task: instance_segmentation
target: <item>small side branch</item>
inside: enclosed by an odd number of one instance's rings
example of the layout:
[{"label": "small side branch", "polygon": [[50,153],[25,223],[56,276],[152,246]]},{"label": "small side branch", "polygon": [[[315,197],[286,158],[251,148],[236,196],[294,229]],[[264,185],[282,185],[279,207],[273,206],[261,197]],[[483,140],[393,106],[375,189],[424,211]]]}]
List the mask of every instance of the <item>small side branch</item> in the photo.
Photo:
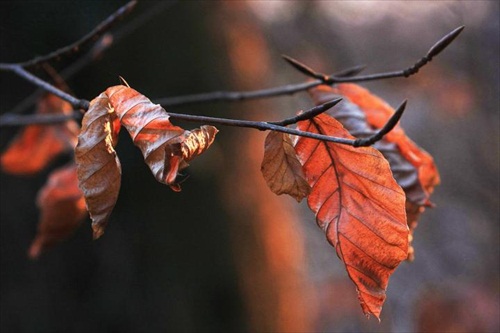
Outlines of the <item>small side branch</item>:
[{"label": "small side branch", "polygon": [[311,119],[320,114],[325,112],[340,102],[343,98],[338,98],[333,100],[312,108],[310,110],[300,113],[299,115],[276,122],[270,122],[270,123],[281,126],[285,126],[296,123],[303,120]]},{"label": "small side branch", "polygon": [[82,113],[74,112],[70,115],[62,114],[39,114],[25,115],[7,114],[0,116],[0,127],[9,127],[33,125],[51,125],[65,122],[69,120],[78,120],[82,117]]},{"label": "small side branch", "polygon": [[11,64],[4,69],[12,72],[25,79],[29,82],[41,88],[46,91],[51,93],[68,102],[74,107],[78,109],[82,109],[87,110],[89,105],[89,101],[82,99],[78,99],[67,93],[61,90],[47,82],[30,73],[21,66],[16,64]]}]

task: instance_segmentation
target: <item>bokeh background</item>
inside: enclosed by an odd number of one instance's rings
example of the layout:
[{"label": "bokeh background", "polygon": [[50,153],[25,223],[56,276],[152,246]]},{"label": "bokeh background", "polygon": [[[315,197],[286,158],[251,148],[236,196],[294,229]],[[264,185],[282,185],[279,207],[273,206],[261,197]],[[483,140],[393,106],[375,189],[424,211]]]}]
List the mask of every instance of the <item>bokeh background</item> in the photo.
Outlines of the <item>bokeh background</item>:
[{"label": "bokeh background", "polygon": [[[405,68],[417,61],[435,41],[459,25],[467,27],[452,45],[416,75],[408,79],[392,79],[364,84],[395,107],[406,98],[410,102],[401,123],[410,137],[434,156],[443,180],[432,198],[437,207],[424,212],[415,235],[416,261],[401,264],[391,279],[381,322],[363,317],[353,285],[304,202],[299,205],[291,198],[274,196],[267,188],[259,172],[265,132],[223,127],[210,151],[192,163],[180,194],[154,181],[137,150],[122,130],[118,151],[123,169],[121,192],[105,236],[93,242],[88,219],[73,237],[31,262],[25,254],[35,234],[39,215],[34,199],[51,170],[66,163],[70,156],[62,156],[36,177],[16,177],[0,172],[0,332],[190,332],[194,331],[357,332],[499,332],[499,148],[500,136],[499,1],[284,1],[166,2],[140,1],[133,13],[114,27],[112,46],[66,81],[77,96],[90,99],[118,81],[119,74],[133,87],[152,99],[219,90],[251,90],[301,82],[306,79],[279,58],[284,53],[328,74],[358,64],[367,64],[366,74]],[[126,1],[1,1],[0,6],[0,62],[23,61],[76,41]],[[279,119],[313,106],[305,93],[271,99],[233,103],[210,103],[168,108],[174,112],[263,120]],[[9,112],[35,90],[33,86],[10,73],[0,73],[0,113]],[[0,147],[2,152],[19,128],[0,128]],[[78,60],[77,56],[52,64],[59,71]]]}]

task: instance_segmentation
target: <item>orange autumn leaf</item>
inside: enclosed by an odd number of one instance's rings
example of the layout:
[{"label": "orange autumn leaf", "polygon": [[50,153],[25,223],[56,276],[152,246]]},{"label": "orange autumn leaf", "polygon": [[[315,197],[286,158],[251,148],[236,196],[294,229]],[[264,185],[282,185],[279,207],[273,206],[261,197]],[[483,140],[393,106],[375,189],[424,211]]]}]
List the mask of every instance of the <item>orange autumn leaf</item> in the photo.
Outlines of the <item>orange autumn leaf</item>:
[{"label": "orange autumn leaf", "polygon": [[82,221],[87,214],[83,194],[78,187],[76,165],[72,164],[58,169],[52,172],[43,188],[39,192],[37,198],[37,204],[41,211],[41,216],[37,234],[30,247],[28,253],[29,257],[33,259],[39,257],[42,251],[69,237],[80,225]]},{"label": "orange autumn leaf", "polygon": [[[365,314],[374,314],[378,319],[385,299],[389,277],[402,260],[406,259],[408,251],[408,231],[405,212],[405,196],[403,191],[393,178],[388,163],[379,151],[372,147],[356,148],[349,146],[300,137],[296,143],[295,148],[304,168],[304,172],[312,190],[308,198],[308,205],[315,214],[317,223],[326,234],[327,239],[335,248],[338,256],[344,263],[349,276],[356,286],[360,303]],[[305,131],[339,137],[353,138],[339,122],[327,114],[322,114],[310,120],[298,122],[298,129]]]},{"label": "orange autumn leaf", "polygon": [[[425,151],[408,138],[401,127],[398,124],[395,129],[387,134],[384,138],[388,141],[397,143],[401,153],[409,161],[418,169],[419,179],[421,184],[429,197],[433,190],[435,186],[439,185],[440,179],[438,171],[432,157]],[[340,84],[334,87],[335,92],[347,98],[352,102],[360,107],[365,113],[369,124],[378,129],[383,127],[384,125],[394,113],[394,109],[380,98],[370,93],[367,89],[355,84]],[[429,198],[426,199],[425,206],[430,204]]]},{"label": "orange autumn leaf", "polygon": [[[413,232],[417,225],[418,219],[427,206],[432,206],[430,196],[434,188],[440,181],[439,174],[431,156],[407,137],[403,129],[398,123],[392,131],[385,135],[383,139],[374,144],[375,148],[379,149],[390,164],[395,178],[405,192],[407,199],[406,205],[407,221],[410,231],[410,245],[408,257],[409,262],[414,259],[414,250],[411,244],[413,237]],[[358,133],[353,133],[354,129],[349,126],[348,119],[352,119],[354,113],[357,113],[356,117],[363,117],[371,128],[375,131],[383,127],[395,111],[386,102],[374,95],[364,88],[354,84],[340,84],[333,87],[322,85],[309,91],[314,101],[318,105],[330,99],[340,97],[345,98],[345,102],[339,106],[343,108],[350,108],[349,115],[342,117],[335,116],[352,134],[358,137]],[[387,145],[392,145],[391,149]]]},{"label": "orange autumn leaf", "polygon": [[[78,127],[75,121],[71,120],[63,124],[50,125],[30,125],[25,127],[13,140],[5,152],[1,155],[0,162],[2,169],[6,172],[17,175],[30,175],[39,172],[44,168],[57,156],[64,151],[73,149],[76,143],[76,137],[78,133]],[[38,102],[36,114],[71,114],[73,108],[69,103],[52,94],[47,94]]]},{"label": "orange autumn leaf", "polygon": [[311,189],[305,178],[304,173],[291,139],[289,134],[272,131],[266,136],[264,155],[261,167],[262,174],[272,192],[278,195],[283,194],[288,194],[294,198],[299,202],[310,193]]},{"label": "orange autumn leaf", "polygon": [[115,86],[107,89],[105,93],[109,97],[110,103],[119,118],[121,123],[128,131],[135,145],[140,148],[146,162],[157,181],[168,185],[175,191],[180,191],[180,186],[175,181],[178,171],[186,167],[188,162],[206,150],[212,143],[217,132],[216,128],[212,126],[202,126],[199,130],[187,131],[170,123],[168,113],[160,105],[154,104],[146,97],[135,90],[125,86]]},{"label": "orange autumn leaf", "polygon": [[119,128],[114,127],[116,116],[109,107],[109,98],[103,93],[90,102],[89,110],[83,116],[81,133],[78,137],[78,143],[75,149],[75,156],[79,185],[85,197],[85,201],[91,218],[94,238],[98,238],[103,234],[110,215],[116,203],[120,187],[121,166],[114,148],[117,138]]}]

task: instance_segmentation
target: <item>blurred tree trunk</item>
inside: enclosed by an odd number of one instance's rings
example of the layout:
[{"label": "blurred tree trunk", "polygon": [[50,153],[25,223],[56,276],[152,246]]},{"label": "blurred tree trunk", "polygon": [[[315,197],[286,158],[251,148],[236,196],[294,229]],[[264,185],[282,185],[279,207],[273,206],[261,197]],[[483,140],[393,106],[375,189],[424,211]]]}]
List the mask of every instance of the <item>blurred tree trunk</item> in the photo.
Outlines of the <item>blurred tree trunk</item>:
[{"label": "blurred tree trunk", "polygon": [[[314,330],[314,295],[307,275],[304,254],[304,240],[297,216],[297,204],[288,198],[278,197],[268,189],[259,170],[262,159],[264,134],[256,131],[239,130],[236,139],[229,145],[225,155],[230,157],[229,174],[224,175],[224,196],[232,221],[230,226],[233,245],[233,253],[239,274],[239,279],[249,318],[249,326],[252,331],[269,331],[278,332]],[[228,77],[231,81],[232,88],[236,90],[253,90],[268,86],[270,66],[268,47],[261,31],[245,2],[221,2],[213,18],[214,33],[226,47],[229,61]],[[254,120],[270,118],[269,112],[274,104],[270,101],[238,103],[233,109],[237,116],[244,115]]]}]

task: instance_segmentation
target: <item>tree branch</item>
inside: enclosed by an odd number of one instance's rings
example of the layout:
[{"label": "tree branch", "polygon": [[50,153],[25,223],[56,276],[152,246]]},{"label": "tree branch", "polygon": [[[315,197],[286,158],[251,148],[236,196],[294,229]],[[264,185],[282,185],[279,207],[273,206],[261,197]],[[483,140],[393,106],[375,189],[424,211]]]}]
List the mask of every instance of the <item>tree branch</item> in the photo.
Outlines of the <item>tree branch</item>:
[{"label": "tree branch", "polygon": [[[264,98],[294,93],[300,91],[304,91],[322,84],[327,84],[331,85],[338,82],[355,82],[394,77],[407,77],[414,74],[453,41],[461,33],[463,26],[452,31],[431,47],[427,54],[410,68],[400,71],[360,76],[351,76],[358,74],[364,67],[355,67],[330,76],[316,72],[311,68],[288,56],[284,56],[285,60],[298,70],[308,76],[315,78],[315,81],[247,92],[217,92],[160,99],[154,102],[169,106],[214,101],[237,101],[248,99]],[[285,126],[301,121],[313,118],[338,103],[341,99],[337,99],[311,109],[297,116],[274,122],[250,121],[173,113],[167,113],[174,119],[220,125],[252,128],[262,130],[271,130],[325,141],[350,145],[355,147],[372,145],[395,127],[401,116],[406,105],[406,100],[382,129],[370,138],[352,140],[334,137],[292,129]],[[100,24],[95,29],[78,41],[68,46],[42,57],[38,57],[26,62],[10,64],[4,63],[0,65],[0,70],[10,71],[48,92],[53,94],[68,102],[77,109],[88,110],[90,101],[76,98],[27,71],[25,67],[33,66],[74,51],[85,44],[101,35],[118,18],[129,12],[135,5],[137,1],[131,1]],[[35,115],[24,117],[6,114],[0,118],[0,126],[10,126],[32,124],[49,124],[77,118],[82,116],[76,112],[72,115],[42,115]]]},{"label": "tree branch", "polygon": [[10,67],[15,65],[20,67],[27,68],[35,66],[40,64],[46,62],[77,52],[88,44],[100,38],[106,31],[110,29],[115,22],[130,12],[134,8],[138,1],[134,0],[121,7],[114,13],[111,15],[90,32],[80,39],[73,43],[48,54],[43,56],[36,57],[30,60],[18,63],[0,63],[0,70],[9,70]]},{"label": "tree branch", "polygon": [[167,113],[173,119],[216,125],[224,125],[228,126],[252,128],[264,131],[269,130],[310,138],[323,141],[348,145],[356,147],[369,146],[382,139],[384,135],[391,131],[396,125],[401,117],[406,105],[406,101],[403,102],[396,112],[383,127],[383,128],[369,138],[359,139],[350,139],[335,137],[292,129],[281,125],[282,124],[289,124],[304,120],[310,119],[319,114],[326,111],[331,107],[339,102],[342,99],[336,99],[315,107],[301,114],[296,117],[287,119],[280,122],[272,122],[250,121],[211,117],[172,113]]}]

